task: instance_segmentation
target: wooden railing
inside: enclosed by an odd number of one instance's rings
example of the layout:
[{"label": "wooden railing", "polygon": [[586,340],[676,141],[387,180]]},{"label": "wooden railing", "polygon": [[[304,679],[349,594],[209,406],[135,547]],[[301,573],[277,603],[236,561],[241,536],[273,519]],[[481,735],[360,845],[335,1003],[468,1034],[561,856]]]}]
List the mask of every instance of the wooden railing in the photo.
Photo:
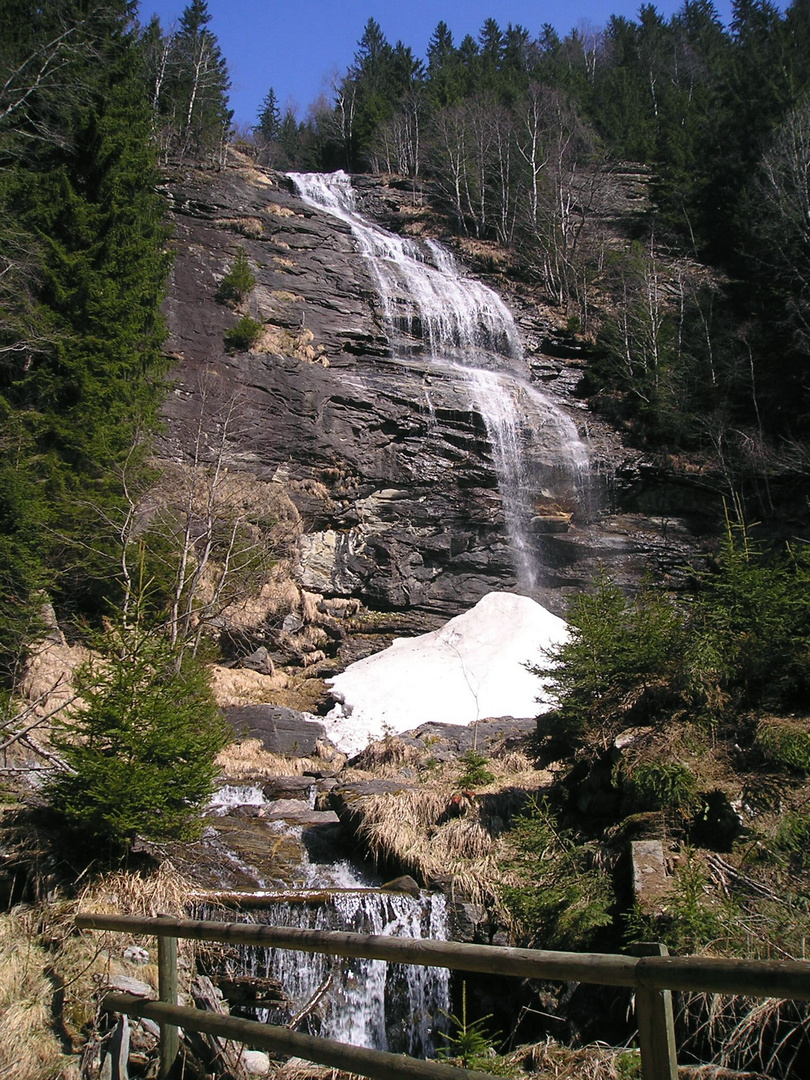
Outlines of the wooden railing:
[{"label": "wooden railing", "polygon": [[678,1080],[671,990],[810,1000],[810,962],[796,961],[752,961],[668,956],[665,946],[656,943],[635,945],[632,955],[562,952],[488,946],[248,924],[99,914],[80,914],[75,917],[78,928],[157,935],[158,940],[159,1000],[152,1001],[125,994],[108,993],[102,1004],[105,1010],[151,1019],[161,1024],[160,1077],[165,1079],[178,1053],[178,1027],[217,1036],[380,1080],[492,1080],[484,1073],[348,1045],[250,1021],[177,1006],[177,938],[278,948],[345,957],[361,957],[399,963],[536,979],[570,981],[634,988],[643,1080]]}]

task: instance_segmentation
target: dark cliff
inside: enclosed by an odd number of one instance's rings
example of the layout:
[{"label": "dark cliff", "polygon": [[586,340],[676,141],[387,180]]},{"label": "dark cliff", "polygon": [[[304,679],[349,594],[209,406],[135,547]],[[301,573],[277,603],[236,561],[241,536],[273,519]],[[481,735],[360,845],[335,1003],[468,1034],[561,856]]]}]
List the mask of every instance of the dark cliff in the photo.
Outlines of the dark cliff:
[{"label": "dark cliff", "polygon": [[[212,446],[216,441],[210,401],[235,402],[225,449],[227,465],[282,484],[301,514],[300,583],[307,589],[330,597],[353,596],[379,610],[416,610],[444,618],[469,607],[489,590],[515,588],[515,577],[485,423],[458,386],[417,356],[405,363],[392,358],[375,290],[346,225],[301,203],[285,177],[237,162],[219,173],[187,172],[166,184],[174,225],[175,263],[167,305],[175,372],[161,454],[176,461],[190,454],[189,438],[201,414]],[[599,430],[570,393],[579,378],[579,359],[546,356],[541,344],[554,331],[546,315],[523,300],[516,314],[530,347],[527,360],[533,378],[561,402],[590,438],[594,479],[586,506],[538,505],[534,525],[545,568],[537,599],[560,611],[562,590],[583,587],[606,560],[621,579],[633,580],[646,567],[665,574],[683,560],[687,532],[675,511],[667,522],[618,513],[649,495],[638,462],[607,429]],[[258,282],[238,312],[217,301],[218,286],[240,247],[246,252]],[[251,351],[227,353],[224,335],[242,313],[263,324],[263,334]]]}]

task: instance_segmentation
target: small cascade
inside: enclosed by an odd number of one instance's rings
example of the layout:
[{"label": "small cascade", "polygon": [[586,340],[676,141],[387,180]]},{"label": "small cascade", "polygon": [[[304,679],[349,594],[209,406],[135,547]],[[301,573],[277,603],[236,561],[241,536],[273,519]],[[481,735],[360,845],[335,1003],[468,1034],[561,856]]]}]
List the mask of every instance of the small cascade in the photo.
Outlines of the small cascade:
[{"label": "small cascade", "polygon": [[436,241],[417,242],[391,233],[364,218],[357,210],[350,178],[345,172],[330,174],[289,174],[301,198],[348,224],[376,285],[394,357],[410,364],[423,358],[442,375],[466,386],[469,403],[483,419],[496,473],[519,586],[528,593],[537,588],[537,545],[534,526],[540,507],[569,507],[582,502],[588,483],[588,455],[572,420],[530,383],[520,336],[509,309],[492,289],[465,275],[451,253]]},{"label": "small cascade", "polygon": [[[266,1015],[269,1023],[284,1023],[316,1001],[299,1028],[359,1046],[426,1057],[434,1054],[438,1032],[446,1029],[446,1013],[449,1008],[449,972],[445,969],[390,964],[369,959],[347,959],[304,954],[288,950],[247,948],[239,964],[250,976],[277,979],[292,1007]],[[297,902],[294,894],[250,915],[258,923],[319,930],[338,930],[366,934],[447,940],[445,900],[442,895],[428,895],[418,898],[366,888],[349,891],[334,890],[326,903]]]},{"label": "small cascade", "polygon": [[[269,925],[440,940],[448,938],[445,896],[423,893],[416,896],[372,887],[371,880],[338,853],[345,848],[332,832],[331,852],[320,843],[321,862],[302,841],[302,829],[311,835],[320,829],[335,830],[339,825],[311,823],[319,817],[330,818],[336,815],[307,810],[308,826],[295,823],[300,814],[290,804],[299,801],[302,809],[314,803],[309,791],[300,784],[301,777],[274,777],[259,783],[225,785],[216,792],[209,807],[210,820],[220,822],[226,839],[234,842],[233,823],[242,821],[261,830],[267,850],[298,849],[294,884],[263,880],[254,869],[252,876],[259,888],[236,887],[213,890],[216,901],[237,902],[243,911],[239,918]],[[223,960],[225,967],[214,972],[214,981],[265,980],[281,992],[277,1004],[253,1008],[245,1001],[242,1007],[266,1022],[283,1025],[300,1016],[296,1029],[360,1046],[427,1057],[434,1053],[450,1007],[448,970],[393,964],[363,959],[345,959],[278,949],[245,947]],[[207,896],[199,896],[196,917],[222,920],[222,910],[210,907]],[[267,798],[263,792],[289,789],[297,781],[298,800]],[[235,850],[226,848],[219,853],[224,866],[240,865],[249,871]],[[243,818],[244,811],[257,811],[266,816]]]}]

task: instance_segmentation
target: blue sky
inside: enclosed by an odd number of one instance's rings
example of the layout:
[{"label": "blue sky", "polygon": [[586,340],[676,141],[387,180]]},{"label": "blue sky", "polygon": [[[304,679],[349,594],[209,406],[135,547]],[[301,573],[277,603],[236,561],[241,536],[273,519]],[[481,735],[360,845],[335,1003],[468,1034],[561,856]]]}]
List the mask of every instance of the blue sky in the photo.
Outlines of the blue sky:
[{"label": "blue sky", "polygon": [[[476,37],[485,19],[493,16],[504,29],[510,22],[524,25],[534,36],[547,21],[563,36],[581,23],[602,27],[612,13],[634,18],[641,3],[624,0],[452,0],[440,4],[432,0],[221,0],[208,0],[210,25],[228,62],[232,82],[231,103],[236,123],[254,125],[263,98],[271,85],[282,107],[291,100],[302,116],[321,91],[327,90],[331,72],[344,72],[351,62],[368,17],[376,18],[391,44],[400,39],[422,59],[435,26],[442,18],[451,29],[457,45],[467,33]],[[140,0],[142,22],[157,13],[165,30],[178,20],[187,0]],[[682,0],[663,0],[655,6],[667,18],[682,6]],[[718,13],[725,22],[730,18],[731,0],[715,0]]]}]

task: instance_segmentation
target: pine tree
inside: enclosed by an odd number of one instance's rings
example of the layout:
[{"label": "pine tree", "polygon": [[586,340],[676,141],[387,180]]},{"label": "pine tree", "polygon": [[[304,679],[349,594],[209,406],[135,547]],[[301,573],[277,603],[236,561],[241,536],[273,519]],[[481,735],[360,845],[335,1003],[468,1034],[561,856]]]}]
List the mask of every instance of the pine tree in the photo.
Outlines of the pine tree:
[{"label": "pine tree", "polygon": [[274,90],[271,86],[262,104],[255,130],[259,132],[267,141],[277,141],[280,135],[281,127],[281,115]]},{"label": "pine tree", "polygon": [[205,669],[187,654],[181,657],[160,631],[137,620],[134,625],[119,625],[107,633],[101,643],[102,659],[88,664],[77,673],[76,687],[85,705],[62,722],[53,740],[72,771],[60,774],[48,789],[51,805],[85,836],[127,847],[139,835],[152,839],[187,838],[199,830],[199,814],[210,796],[217,771],[214,758],[227,741],[226,728],[215,705]]},{"label": "pine tree", "polygon": [[220,153],[228,134],[232,113],[226,105],[230,81],[227,66],[215,36],[208,28],[211,19],[206,0],[192,0],[182,13],[178,30],[173,42],[173,77],[168,91],[174,107],[178,149],[182,155],[202,159],[207,155]]},{"label": "pine tree", "polygon": [[[5,37],[5,8],[0,15],[0,33],[6,58],[23,74],[32,63],[37,75],[21,107],[5,112],[6,127],[0,126],[0,155],[5,165],[0,180],[0,239],[7,260],[0,284],[3,363],[0,379],[0,450],[0,546],[7,561],[4,583],[9,589],[0,628],[0,654],[11,657],[42,601],[40,591],[45,585],[61,590],[74,609],[96,605],[109,566],[97,563],[104,545],[97,526],[121,498],[118,471],[140,432],[153,424],[161,395],[163,321],[159,310],[168,266],[163,203],[154,190],[157,178],[150,141],[150,110],[137,38],[131,27],[131,4],[122,2],[99,9],[66,2],[50,5],[28,5],[30,19]],[[50,60],[58,65],[58,83],[50,81]],[[15,18],[26,4],[15,4]]]}]

